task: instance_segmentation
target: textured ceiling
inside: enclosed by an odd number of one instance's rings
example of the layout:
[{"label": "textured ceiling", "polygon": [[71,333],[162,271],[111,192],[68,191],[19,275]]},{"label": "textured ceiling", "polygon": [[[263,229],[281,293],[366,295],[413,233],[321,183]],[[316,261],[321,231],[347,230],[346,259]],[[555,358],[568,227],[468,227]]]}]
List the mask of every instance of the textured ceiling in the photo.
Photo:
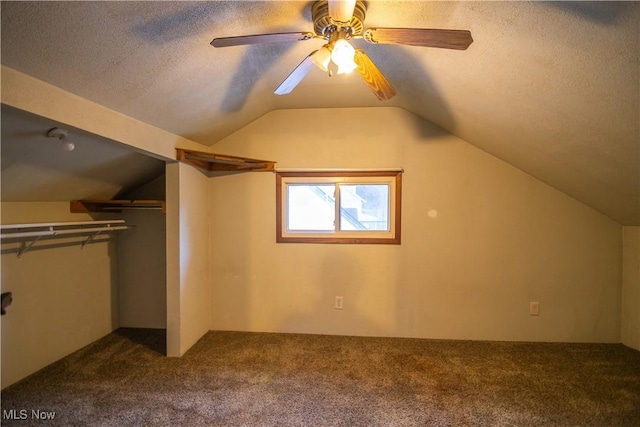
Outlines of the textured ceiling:
[{"label": "textured ceiling", "polygon": [[139,2],[2,2],[2,64],[132,117],[209,146],[271,110],[287,108],[394,106],[404,108],[623,223],[640,225],[640,81],[639,60],[640,2],[395,2],[369,1],[365,28],[377,26],[458,29],[470,29],[475,42],[465,51],[371,44],[357,40],[399,92],[396,97],[381,104],[357,74],[329,77],[315,68],[289,96],[275,96],[272,91],[305,56],[323,44],[320,40],[215,49],[208,44],[215,37],[290,31],[312,31],[310,3],[297,1]]}]

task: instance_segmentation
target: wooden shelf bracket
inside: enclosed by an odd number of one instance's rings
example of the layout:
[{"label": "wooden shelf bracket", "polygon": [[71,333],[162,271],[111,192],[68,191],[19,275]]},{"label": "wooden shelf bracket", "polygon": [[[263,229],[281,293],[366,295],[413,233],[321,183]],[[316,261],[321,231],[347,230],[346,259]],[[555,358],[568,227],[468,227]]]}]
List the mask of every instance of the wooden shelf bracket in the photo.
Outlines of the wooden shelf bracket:
[{"label": "wooden shelf bracket", "polygon": [[276,162],[272,161],[254,159],[242,157],[209,153],[197,151],[181,149],[177,149],[177,160],[208,171],[215,172],[253,172],[274,171]]}]

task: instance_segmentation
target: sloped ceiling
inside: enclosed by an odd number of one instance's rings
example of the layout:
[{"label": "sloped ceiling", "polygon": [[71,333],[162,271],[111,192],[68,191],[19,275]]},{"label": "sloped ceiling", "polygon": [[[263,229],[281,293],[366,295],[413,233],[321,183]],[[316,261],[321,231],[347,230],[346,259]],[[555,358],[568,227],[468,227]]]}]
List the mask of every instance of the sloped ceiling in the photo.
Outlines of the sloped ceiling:
[{"label": "sloped ceiling", "polygon": [[[129,147],[69,127],[62,124],[2,105],[1,190],[2,201],[22,202],[27,201],[67,201],[81,199],[111,199],[147,183],[164,174],[166,162],[134,151]],[[75,145],[75,150],[68,152],[63,149],[60,140],[47,137],[47,132],[54,127],[60,127],[70,132],[69,138]]]},{"label": "sloped ceiling", "polygon": [[475,42],[466,51],[369,44],[358,40],[352,44],[363,47],[399,92],[396,97],[382,105],[356,74],[330,77],[315,68],[289,96],[275,96],[272,91],[305,56],[322,45],[322,40],[215,49],[208,44],[215,37],[290,31],[312,31],[310,3],[297,1],[127,2],[2,2],[2,64],[132,117],[209,146],[271,110],[289,108],[391,106],[404,108],[566,193],[623,224],[640,224],[640,2],[489,2],[369,1],[365,26],[470,29]]}]

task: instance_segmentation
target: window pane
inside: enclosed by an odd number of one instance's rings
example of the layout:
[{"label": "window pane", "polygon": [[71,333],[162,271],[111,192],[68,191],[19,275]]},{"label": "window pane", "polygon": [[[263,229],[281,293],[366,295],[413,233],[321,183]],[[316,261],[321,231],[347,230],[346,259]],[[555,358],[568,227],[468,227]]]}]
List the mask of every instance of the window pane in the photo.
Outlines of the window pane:
[{"label": "window pane", "polygon": [[395,244],[401,244],[401,193],[402,188],[401,171],[280,171],[276,172],[276,243]]},{"label": "window pane", "polygon": [[335,201],[334,196],[335,188],[334,184],[289,184],[287,187],[287,220],[286,227],[288,231],[334,231],[335,207]]},{"label": "window pane", "polygon": [[390,229],[389,220],[389,186],[386,184],[340,184],[340,209],[341,215],[340,230],[372,230],[387,231]]}]

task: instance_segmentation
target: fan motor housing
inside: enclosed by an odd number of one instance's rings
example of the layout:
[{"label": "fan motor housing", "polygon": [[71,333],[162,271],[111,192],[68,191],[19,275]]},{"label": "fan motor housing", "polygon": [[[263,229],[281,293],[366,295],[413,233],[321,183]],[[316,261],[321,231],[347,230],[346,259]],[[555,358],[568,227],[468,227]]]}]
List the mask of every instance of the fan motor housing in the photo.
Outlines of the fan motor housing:
[{"label": "fan motor housing", "polygon": [[[334,28],[342,23],[334,22],[329,15],[328,0],[319,0],[312,5],[312,17],[314,25],[314,32],[320,36],[328,36],[326,33],[328,28]],[[352,34],[362,34],[364,27],[363,21],[364,22],[366,14],[366,3],[362,0],[356,0],[352,18],[349,24]]]}]

